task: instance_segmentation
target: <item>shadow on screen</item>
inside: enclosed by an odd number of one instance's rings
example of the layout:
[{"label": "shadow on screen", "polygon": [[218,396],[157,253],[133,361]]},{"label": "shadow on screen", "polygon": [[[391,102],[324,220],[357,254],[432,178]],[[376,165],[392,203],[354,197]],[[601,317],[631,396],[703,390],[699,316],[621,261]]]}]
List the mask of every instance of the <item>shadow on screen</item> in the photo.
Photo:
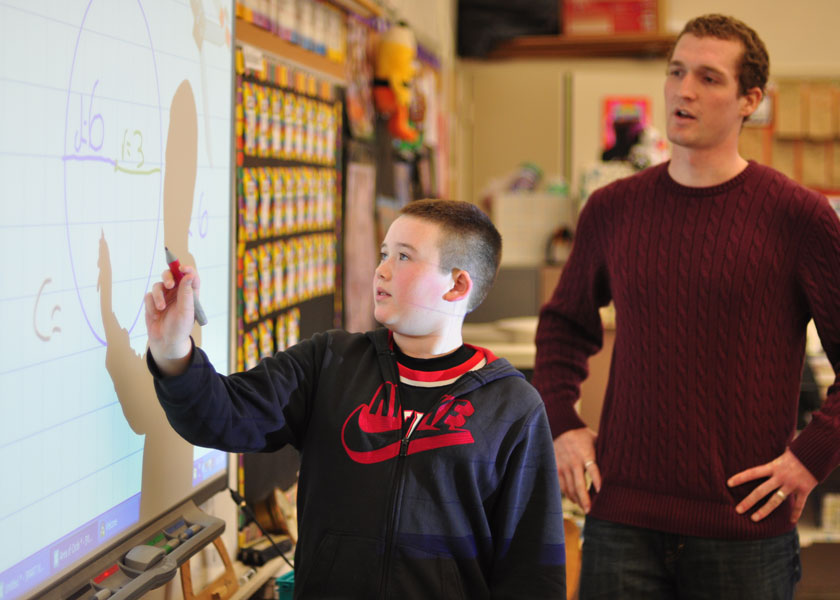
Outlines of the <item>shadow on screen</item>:
[{"label": "shadow on screen", "polygon": [[[143,356],[138,355],[130,344],[129,333],[118,321],[112,307],[112,289],[113,279],[108,242],[103,233],[99,241],[99,281],[100,304],[107,346],[105,363],[126,419],[132,430],[139,435],[145,435],[140,512],[141,521],[155,516],[167,509],[176,498],[170,497],[175,490],[181,490],[193,480],[193,447],[173,431],[155,397],[152,378]],[[195,266],[194,258],[188,251],[189,223],[192,210],[197,166],[197,117],[194,97],[190,84],[184,80],[175,92],[171,106],[166,149],[163,203],[164,243],[179,259],[182,265]],[[197,346],[201,343],[200,326],[194,325],[192,335]],[[160,250],[162,256],[164,249],[162,243]]]}]

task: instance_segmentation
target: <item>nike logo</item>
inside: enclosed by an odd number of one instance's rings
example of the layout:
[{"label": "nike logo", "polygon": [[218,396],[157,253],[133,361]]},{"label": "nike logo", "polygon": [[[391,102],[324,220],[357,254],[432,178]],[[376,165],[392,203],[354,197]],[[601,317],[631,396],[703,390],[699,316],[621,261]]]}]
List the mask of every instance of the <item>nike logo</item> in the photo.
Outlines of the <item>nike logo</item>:
[{"label": "nike logo", "polygon": [[[381,385],[370,404],[358,406],[358,423],[361,431],[368,434],[375,434],[387,432],[401,428],[401,421],[397,416],[394,411],[387,408],[395,405],[395,386],[386,383]],[[383,399],[378,398],[381,393],[388,394],[387,402]]]},{"label": "nike logo", "polygon": [[[356,462],[366,464],[381,462],[399,456],[403,419],[396,402],[396,388],[392,382],[384,382],[377,390],[372,400],[355,408],[346,419],[341,430],[342,444],[349,457]],[[468,400],[460,399],[446,395],[435,411],[424,415],[412,413],[413,422],[411,428],[414,434],[409,441],[407,455],[456,445],[475,443],[470,431],[463,429],[470,416],[474,414],[474,408]]]}]

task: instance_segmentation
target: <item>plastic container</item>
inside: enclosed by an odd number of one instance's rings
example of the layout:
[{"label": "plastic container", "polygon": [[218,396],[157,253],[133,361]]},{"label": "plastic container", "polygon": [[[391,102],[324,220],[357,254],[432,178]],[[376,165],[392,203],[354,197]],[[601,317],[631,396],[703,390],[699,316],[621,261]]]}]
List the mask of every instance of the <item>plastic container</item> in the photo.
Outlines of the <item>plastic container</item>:
[{"label": "plastic container", "polygon": [[542,178],[543,173],[541,168],[532,162],[527,162],[522,164],[510,187],[510,191],[534,191]]},{"label": "plastic container", "polygon": [[277,591],[277,598],[280,600],[292,600],[294,593],[294,571],[290,571],[276,578],[275,583]]}]

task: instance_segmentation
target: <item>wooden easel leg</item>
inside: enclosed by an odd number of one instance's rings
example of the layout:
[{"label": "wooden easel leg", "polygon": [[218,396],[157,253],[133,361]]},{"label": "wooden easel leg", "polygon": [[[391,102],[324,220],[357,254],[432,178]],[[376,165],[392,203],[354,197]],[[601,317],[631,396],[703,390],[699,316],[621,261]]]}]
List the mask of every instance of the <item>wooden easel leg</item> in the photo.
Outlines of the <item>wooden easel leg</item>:
[{"label": "wooden easel leg", "polygon": [[232,564],[220,535],[213,542],[225,566],[225,571],[215,580],[209,584],[197,594],[193,590],[189,561],[183,563],[180,568],[182,591],[184,600],[227,600],[239,587]]}]

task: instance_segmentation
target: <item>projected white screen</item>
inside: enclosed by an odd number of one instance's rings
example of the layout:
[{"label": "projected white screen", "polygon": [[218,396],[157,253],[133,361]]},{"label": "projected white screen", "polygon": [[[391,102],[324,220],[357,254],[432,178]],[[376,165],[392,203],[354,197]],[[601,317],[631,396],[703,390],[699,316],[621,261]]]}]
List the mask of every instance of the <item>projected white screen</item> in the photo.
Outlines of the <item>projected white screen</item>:
[{"label": "projected white screen", "polygon": [[0,7],[0,332],[0,538],[0,600],[22,597],[139,524],[157,516],[227,470],[225,454],[189,446],[171,430],[155,397],[145,361],[146,334],[142,298],[165,268],[165,244],[184,264],[197,265],[202,279],[201,302],[210,322],[192,333],[222,369],[228,365],[230,176],[232,95],[231,3],[211,0],[3,0]]}]

